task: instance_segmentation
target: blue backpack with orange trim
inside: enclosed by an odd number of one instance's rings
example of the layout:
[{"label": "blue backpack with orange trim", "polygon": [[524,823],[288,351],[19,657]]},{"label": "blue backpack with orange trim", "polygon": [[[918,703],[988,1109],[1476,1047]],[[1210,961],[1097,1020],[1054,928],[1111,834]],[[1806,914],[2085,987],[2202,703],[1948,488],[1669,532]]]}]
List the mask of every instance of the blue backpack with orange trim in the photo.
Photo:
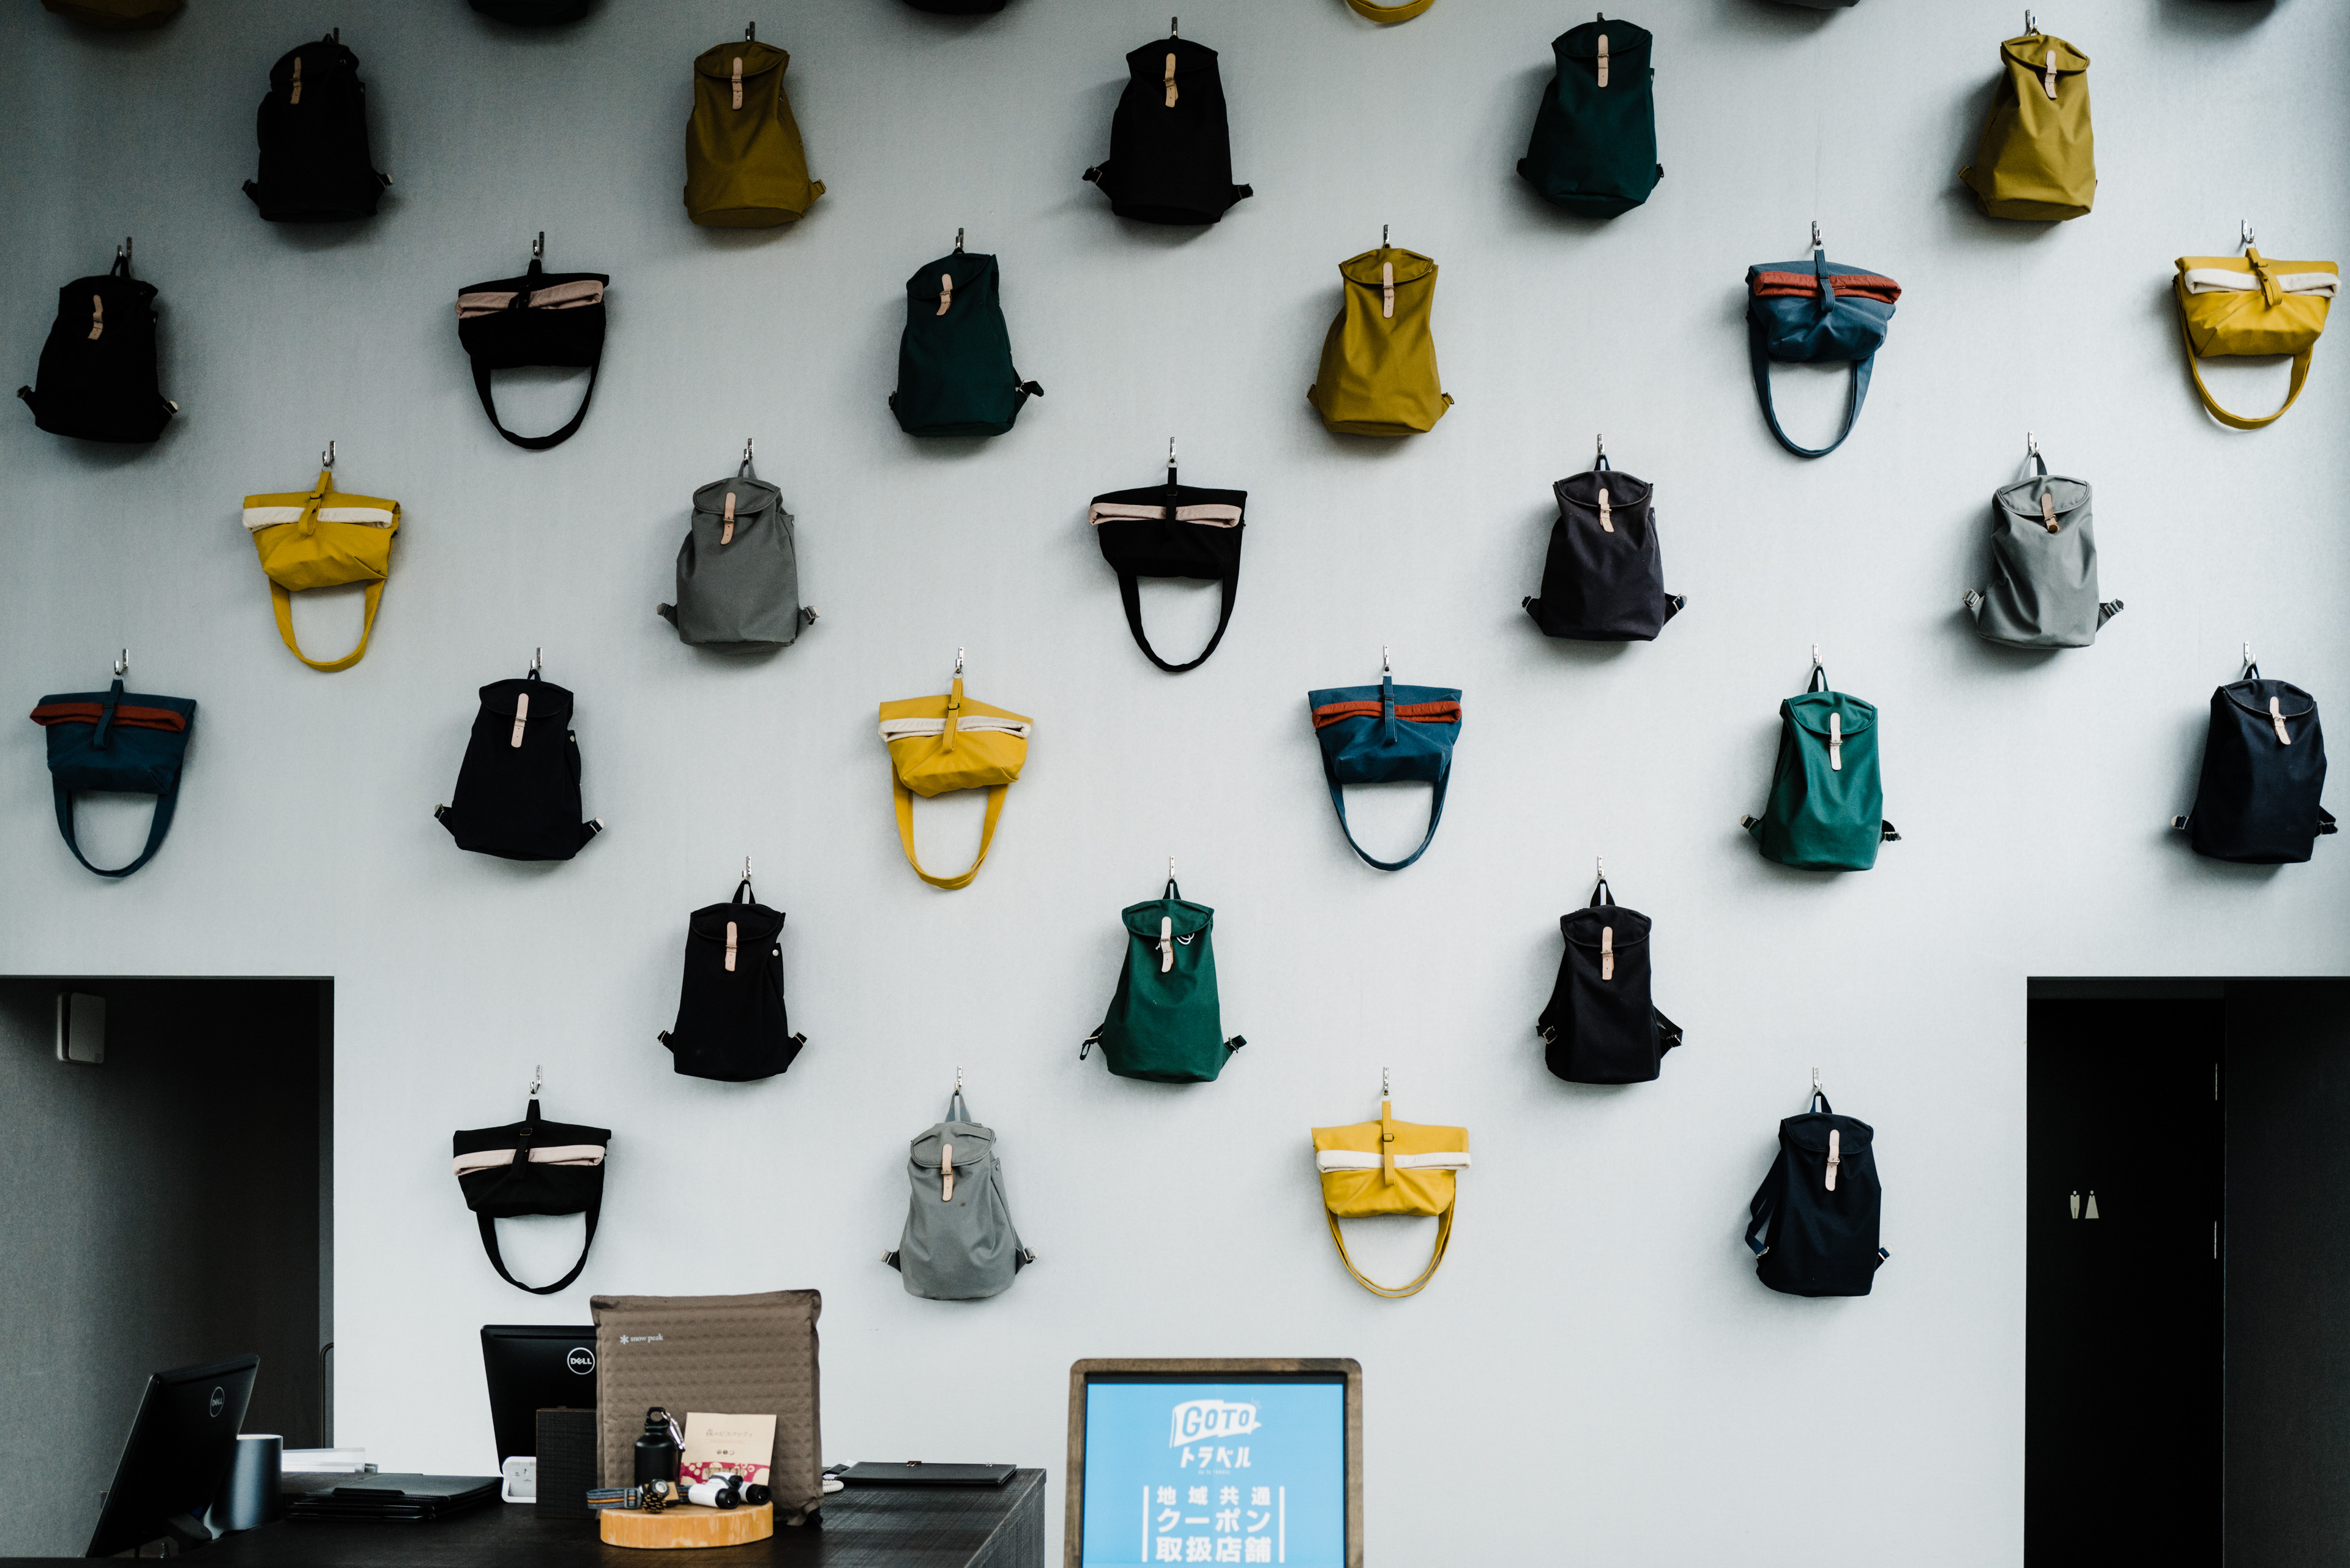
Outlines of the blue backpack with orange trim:
[{"label": "blue backpack with orange trim", "polygon": [[[1441,818],[1454,746],[1461,722],[1461,690],[1395,685],[1385,672],[1378,686],[1311,691],[1308,699],[1332,802],[1350,846],[1367,864],[1383,870],[1398,870],[1415,863],[1431,843]],[[1425,781],[1434,785],[1427,832],[1419,846],[1399,861],[1381,861],[1361,848],[1347,826],[1343,789],[1347,784]]]},{"label": "blue backpack with orange trim", "polygon": [[[1754,265],[1748,269],[1750,357],[1757,391],[1773,434],[1788,452],[1808,459],[1824,456],[1839,447],[1853,430],[1867,394],[1875,354],[1884,341],[1901,290],[1892,279],[1866,269],[1826,263],[1814,227],[1814,256],[1809,261]],[[1794,363],[1852,361],[1854,372],[1842,426],[1835,440],[1820,450],[1801,446],[1787,436],[1775,415],[1768,367],[1773,361]]]}]

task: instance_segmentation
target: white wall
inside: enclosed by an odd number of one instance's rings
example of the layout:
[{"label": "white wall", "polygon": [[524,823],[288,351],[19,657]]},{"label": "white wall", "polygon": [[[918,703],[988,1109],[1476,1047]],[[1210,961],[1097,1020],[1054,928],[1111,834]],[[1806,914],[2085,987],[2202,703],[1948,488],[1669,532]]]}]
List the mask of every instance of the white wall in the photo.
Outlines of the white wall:
[{"label": "white wall", "polygon": [[[1122,58],[1174,5],[1025,0],[977,26],[920,17],[891,0],[770,0],[824,201],[795,230],[699,232],[678,202],[690,57],[741,28],[741,4],[606,2],[592,24],[537,37],[491,31],[453,1],[196,0],[158,36],[98,39],[18,4],[0,15],[5,352],[27,379],[60,283],[103,265],[126,231],[164,303],[167,389],[185,411],[152,452],[85,450],[0,418],[0,659],[17,703],[98,684],[128,642],[137,687],[203,701],[180,824],[158,861],[120,887],[88,877],[57,843],[34,726],[0,727],[0,961],[8,971],[336,976],[338,1438],[408,1469],[483,1469],[490,1450],[473,1332],[484,1321],[584,1320],[589,1292],[825,1291],[827,1455],[1063,1461],[1066,1367],[1086,1355],[1354,1355],[1367,1370],[1368,1542],[1382,1563],[2017,1562],[2022,1507],[2023,978],[2031,974],[2319,974],[2343,967],[2350,846],[2276,872],[2198,863],[2163,826],[2190,795],[2206,699],[2251,639],[2268,672],[2344,700],[2345,344],[2328,343],[2292,417],[2251,437],[2212,425],[2186,384],[2168,289],[2174,255],[2227,251],[2244,215],[2281,257],[2344,254],[2346,13],[2319,1],[2077,0],[2045,19],[2092,56],[2104,186],[2094,215],[2057,228],[1983,221],[1960,187],[2014,5],[1865,3],[1824,16],[1745,0],[1656,0],[1663,183],[1648,207],[1605,224],[1552,215],[1513,177],[1552,36],[1583,13],[1528,0],[1454,0],[1383,32],[1329,0],[1182,0],[1183,32],[1222,50],[1246,203],[1205,234],[1123,227],[1078,173],[1103,155]],[[1796,254],[1815,214],[1835,258],[1888,271],[1907,289],[1857,436],[1824,462],[1783,455],[1755,411],[1740,318],[1744,266]],[[1215,659],[1179,679],[1143,663],[1082,516],[1091,493],[1151,482],[1171,432],[1191,481],[1252,492],[1241,608]],[[1839,1108],[1878,1126],[1893,1259],[1868,1301],[1807,1303],[1762,1291],[1738,1241],[1747,1199],[1817,1064]],[[1450,1262],[1419,1299],[1375,1300],[1340,1272],[1322,1227],[1306,1129],[1374,1115],[1384,1065],[1404,1117],[1467,1125],[1476,1143]],[[605,1229],[579,1286],[539,1303],[494,1278],[445,1164],[449,1131],[512,1118],[536,1062],[551,1115],[616,1128]],[[516,271],[543,227],[552,265],[614,275],[610,355],[584,435],[551,455],[510,449],[484,423],[451,320],[459,286]],[[400,498],[407,516],[373,652],[348,674],[317,676],[284,652],[236,507],[244,492],[303,486],[331,436],[347,486]],[[1303,693],[1376,678],[1383,643],[1403,679],[1466,688],[1450,817],[1427,859],[1394,877],[1357,863],[1330,817]],[[438,826],[481,682],[522,673],[534,644],[579,699],[588,805],[611,829],[571,865],[526,867],[460,853]],[[895,843],[876,702],[940,690],[962,644],[974,696],[1035,716],[1038,740],[977,885],[944,895],[916,881]],[[1961,624],[1991,488],[2014,476],[2026,429],[2097,491],[2106,593],[2129,604],[2095,649],[2042,659],[1987,649]],[[698,656],[655,618],[692,487],[728,472],[747,433],[798,517],[813,633],[765,663]],[[1326,436],[1303,401],[1343,260],[1387,223],[1444,265],[1435,320],[1453,413],[1430,436],[1390,445]],[[1906,835],[1872,874],[1824,878],[1764,864],[1735,826],[1764,795],[1777,722],[1816,640],[1838,685],[1882,705],[1889,815]],[[1217,907],[1226,1022],[1253,1044],[1212,1087],[1138,1085],[1075,1059],[1113,983],[1121,905],[1151,896],[1172,853],[1187,895]],[[1001,441],[917,445],[887,415],[903,280],[962,226],[1003,260],[1019,368],[1050,389]],[[1669,585],[1691,603],[1655,645],[1605,651],[1544,642],[1516,607],[1536,587],[1553,479],[1585,466],[1597,430],[1623,468],[1659,483]],[[356,232],[271,228],[238,193],[269,62],[334,24],[362,57],[394,196]],[[1593,1091],[1549,1079],[1530,1027],[1596,855],[1658,923],[1659,998],[1690,1035],[1656,1085]],[[902,1215],[901,1143],[937,1116],[957,1065],[1003,1140],[1016,1219],[1043,1263],[991,1303],[920,1303],[876,1260]],[[663,1053],[686,912],[726,895],[745,852],[782,908],[800,1064],[748,1088],[673,1077]],[[976,833],[976,802],[922,808],[927,853],[947,861]],[[1419,794],[1358,805],[1369,843],[1416,842]],[[1210,624],[1211,592],[1156,588],[1165,648]],[[1842,379],[1783,378],[1794,428],[1823,429]],[[569,1258],[565,1221],[511,1248],[544,1278]],[[300,612],[322,648],[357,624],[348,601]],[[2217,382],[2249,406],[2282,385],[2267,368]],[[551,428],[567,388],[513,398]],[[1404,1272],[1419,1233],[1364,1250]]]}]

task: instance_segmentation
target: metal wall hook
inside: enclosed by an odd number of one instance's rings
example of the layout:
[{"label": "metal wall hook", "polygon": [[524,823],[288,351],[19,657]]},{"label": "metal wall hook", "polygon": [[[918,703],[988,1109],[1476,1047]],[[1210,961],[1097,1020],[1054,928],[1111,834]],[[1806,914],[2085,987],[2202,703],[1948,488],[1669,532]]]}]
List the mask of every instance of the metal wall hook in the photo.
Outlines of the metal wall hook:
[{"label": "metal wall hook", "polygon": [[1605,882],[1604,856],[1596,857],[1596,880]]},{"label": "metal wall hook", "polygon": [[754,450],[754,438],[746,438],[743,462],[746,466],[753,462]]},{"label": "metal wall hook", "polygon": [[2024,13],[2024,29],[2027,34],[2038,36],[2040,32],[2034,13],[2027,8]]},{"label": "metal wall hook", "polygon": [[965,229],[959,226],[956,234],[954,244],[954,254],[963,254],[965,246]]},{"label": "metal wall hook", "polygon": [[1821,226],[1817,219],[1811,222],[1811,247],[1816,251],[1823,249],[1823,241]]},{"label": "metal wall hook", "polygon": [[954,1095],[958,1096],[962,1095],[963,1087],[963,1070],[959,1065],[955,1071]]},{"label": "metal wall hook", "polygon": [[2251,249],[2255,244],[2254,231],[2248,219],[2240,219],[2240,244],[2242,248]]},{"label": "metal wall hook", "polygon": [[1811,1073],[1811,1090],[1813,1096],[1824,1096],[1821,1071],[1817,1066],[1813,1066]]},{"label": "metal wall hook", "polygon": [[543,669],[543,647],[535,647],[534,656],[530,668],[536,673]]},{"label": "metal wall hook", "polygon": [[130,265],[133,248],[133,241],[131,236],[126,236],[121,244],[118,247],[117,259],[124,264],[127,269]]},{"label": "metal wall hook", "polygon": [[1383,676],[1391,675],[1391,660],[1388,648],[1383,644],[1382,650],[1382,669]]},{"label": "metal wall hook", "polygon": [[1390,1098],[1389,1069],[1382,1066],[1382,1088],[1381,1092],[1383,1101]]},{"label": "metal wall hook", "polygon": [[323,468],[330,472],[335,466],[337,455],[337,441],[330,438],[329,446],[322,452],[320,462]]},{"label": "metal wall hook", "polygon": [[114,672],[118,680],[127,675],[129,667],[128,649],[125,646],[114,664]]},{"label": "metal wall hook", "polygon": [[755,43],[755,19],[746,24],[743,38],[746,43]]},{"label": "metal wall hook", "polygon": [[1811,647],[1811,661],[1813,668],[1817,669],[1825,668],[1821,657],[1819,645],[1814,643]]},{"label": "metal wall hook", "polygon": [[1596,436],[1596,445],[1595,466],[1606,457],[1604,432]]},{"label": "metal wall hook", "polygon": [[2246,641],[2241,644],[2242,664],[2249,669],[2256,662],[2253,656],[2253,651],[2250,643]]},{"label": "metal wall hook", "polygon": [[954,675],[959,678],[963,675],[965,664],[965,649],[959,646],[955,660],[954,669]]},{"label": "metal wall hook", "polygon": [[1170,39],[1179,37],[1179,17],[1170,16]]},{"label": "metal wall hook", "polygon": [[752,879],[752,857],[746,854],[744,861],[743,875],[743,878],[746,883]]},{"label": "metal wall hook", "polygon": [[532,258],[535,262],[543,260],[546,235],[545,231],[539,231],[532,245]]},{"label": "metal wall hook", "polygon": [[2040,452],[2040,446],[2033,432],[2027,431],[2027,457],[2037,457]]},{"label": "metal wall hook", "polygon": [[1389,241],[1389,225],[1383,223],[1381,247],[1382,249],[1388,248]]},{"label": "metal wall hook", "polygon": [[1170,856],[1168,863],[1168,879],[1170,883],[1175,880],[1175,872],[1176,861],[1174,856]]},{"label": "metal wall hook", "polygon": [[538,1098],[543,1084],[544,1064],[535,1064],[534,1071],[529,1088],[529,1097],[535,1099]]}]

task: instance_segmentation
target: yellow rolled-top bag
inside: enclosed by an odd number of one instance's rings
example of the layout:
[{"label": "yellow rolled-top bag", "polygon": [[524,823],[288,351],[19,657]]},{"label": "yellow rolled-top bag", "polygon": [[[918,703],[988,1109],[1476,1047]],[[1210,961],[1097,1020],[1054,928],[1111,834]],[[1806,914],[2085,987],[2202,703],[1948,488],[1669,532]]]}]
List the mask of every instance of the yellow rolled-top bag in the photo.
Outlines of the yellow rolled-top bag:
[{"label": "yellow rolled-top bag", "polygon": [[1350,8],[1362,16],[1376,22],[1391,25],[1416,17],[1429,9],[1434,0],[1405,0],[1402,4],[1383,5],[1372,0],[1346,0]]},{"label": "yellow rolled-top bag", "polygon": [[[898,823],[907,860],[925,883],[952,890],[970,885],[986,858],[1009,785],[1020,777],[1034,722],[1024,716],[965,698],[960,659],[950,693],[881,703],[879,707],[879,733],[889,751]],[[972,867],[957,876],[941,877],[925,871],[917,858],[913,837],[912,798],[972,789],[988,790],[981,846]]]},{"label": "yellow rolled-top bag", "polygon": [[[1390,1101],[1383,1099],[1378,1121],[1311,1130],[1328,1224],[1343,1263],[1357,1282],[1376,1294],[1394,1300],[1416,1294],[1432,1279],[1445,1254],[1453,1220],[1457,1172],[1469,1167],[1469,1136],[1465,1128],[1401,1123],[1393,1119]],[[1417,1278],[1401,1287],[1388,1287],[1367,1278],[1351,1262],[1338,1220],[1382,1215],[1437,1217],[1439,1225],[1430,1262]]]},{"label": "yellow rolled-top bag", "polygon": [[[331,467],[323,469],[310,492],[247,495],[242,514],[270,583],[277,625],[286,647],[312,669],[333,673],[356,664],[366,653],[388,576],[391,542],[400,524],[400,504],[393,500],[338,493],[333,489]],[[356,649],[339,659],[322,661],[311,659],[299,648],[292,624],[291,595],[294,591],[366,583],[363,632]]]},{"label": "yellow rolled-top bag", "polygon": [[[2338,293],[2340,267],[2335,262],[2272,261],[2249,244],[2243,257],[2178,257],[2175,289],[2191,374],[2199,398],[2214,418],[2239,431],[2262,428],[2282,418],[2302,393],[2333,297]],[[2285,356],[2293,356],[2289,395],[2278,411],[2258,419],[2238,416],[2220,405],[2203,381],[2197,361],[2199,357]]]}]

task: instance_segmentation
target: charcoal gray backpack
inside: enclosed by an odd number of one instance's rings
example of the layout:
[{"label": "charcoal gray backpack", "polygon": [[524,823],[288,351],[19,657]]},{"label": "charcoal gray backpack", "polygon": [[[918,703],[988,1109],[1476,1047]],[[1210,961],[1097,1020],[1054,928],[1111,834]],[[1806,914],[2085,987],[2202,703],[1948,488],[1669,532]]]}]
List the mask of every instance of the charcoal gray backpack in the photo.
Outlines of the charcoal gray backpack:
[{"label": "charcoal gray backpack", "polygon": [[951,1096],[946,1119],[913,1139],[907,1166],[910,1187],[909,1213],[899,1251],[881,1253],[882,1261],[900,1271],[908,1293],[933,1300],[972,1300],[993,1296],[1008,1289],[1018,1271],[1035,1261],[1035,1254],[1023,1247],[1011,1219],[992,1129],[971,1120],[959,1085]]},{"label": "charcoal gray backpack", "polygon": [[2035,441],[2029,451],[2035,474],[1993,492],[1988,585],[1963,596],[1980,638],[2007,646],[2036,649],[2090,646],[2103,625],[2125,607],[2120,600],[2100,602],[2091,487],[2085,481],[2050,474]]},{"label": "charcoal gray backpack", "polygon": [[694,493],[692,523],[676,560],[677,603],[659,605],[656,611],[673,624],[682,642],[728,651],[768,651],[789,646],[818,612],[800,605],[793,516],[782,508],[778,488],[754,477],[749,443],[736,477],[707,483]]}]

